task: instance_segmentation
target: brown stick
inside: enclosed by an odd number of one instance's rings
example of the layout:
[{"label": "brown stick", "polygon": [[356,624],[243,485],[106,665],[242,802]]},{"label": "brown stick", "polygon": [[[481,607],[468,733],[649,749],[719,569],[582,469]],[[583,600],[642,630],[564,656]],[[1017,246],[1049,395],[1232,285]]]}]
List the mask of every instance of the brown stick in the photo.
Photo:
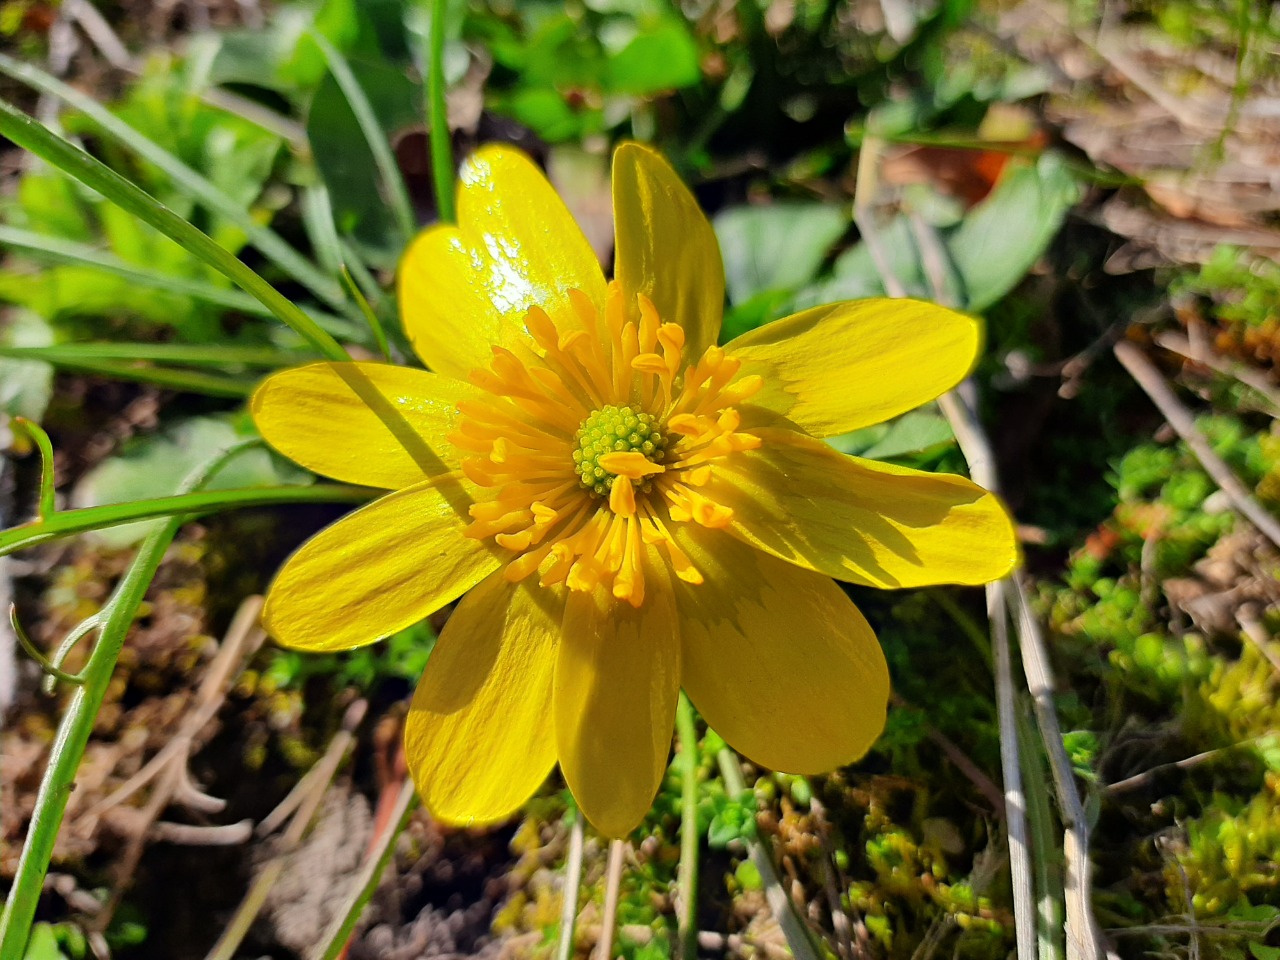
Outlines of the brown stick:
[{"label": "brown stick", "polygon": [[1117,358],[1152,401],[1238,512],[1276,545],[1280,547],[1280,523],[1255,500],[1229,467],[1213,450],[1209,443],[1196,427],[1191,414],[1180,402],[1152,362],[1133,344],[1123,341],[1112,348]]}]

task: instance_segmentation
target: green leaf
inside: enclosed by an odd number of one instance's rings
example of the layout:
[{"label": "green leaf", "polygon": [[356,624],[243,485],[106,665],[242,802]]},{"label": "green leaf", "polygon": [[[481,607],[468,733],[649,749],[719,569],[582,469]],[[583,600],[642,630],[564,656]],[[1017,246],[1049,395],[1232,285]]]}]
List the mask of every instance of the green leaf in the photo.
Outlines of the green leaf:
[{"label": "green leaf", "polygon": [[[386,95],[393,83],[405,77],[400,71],[394,71],[375,88],[372,84],[371,71],[363,70],[363,77],[358,75],[352,63],[318,31],[310,35],[329,65],[330,75],[341,91],[367,150],[379,175],[383,204],[390,212],[405,244],[411,240],[416,230],[416,220],[405,182],[391,147],[388,127],[371,102],[371,94],[375,89]],[[398,89],[390,103],[399,108],[411,107],[413,98],[406,95],[404,90]],[[361,141],[353,138],[348,142],[348,149]],[[309,134],[319,132],[309,126]]]},{"label": "green leaf", "polygon": [[946,245],[963,280],[965,308],[979,312],[998,301],[1020,281],[1042,255],[1060,228],[1067,212],[1079,197],[1078,187],[1067,166],[1055,153],[1044,154],[1034,166],[1011,167],[991,195],[969,212],[958,227],[947,236]]},{"label": "green leaf", "polygon": [[[352,235],[366,255],[387,267],[393,266],[405,244],[405,229],[415,226],[411,210],[406,207],[399,216],[410,218],[402,223],[388,203],[378,176],[378,165],[362,125],[337,79],[331,73],[322,80],[312,101],[307,120],[307,133],[318,171],[327,188],[339,234]],[[384,143],[395,132],[422,121],[422,88],[408,79],[404,71],[386,64],[353,61],[349,64],[352,82],[363,92],[372,115],[365,120],[378,124]]]},{"label": "green leaf", "polygon": [[242,262],[208,236],[159,203],[134,184],[78,148],[54,134],[42,125],[0,99],[0,133],[100,193],[130,213],[153,226],[256,297],[284,323],[312,342],[326,357],[336,360],[349,360],[347,352],[308,316]]},{"label": "green leaf", "polygon": [[58,940],[53,928],[50,924],[41,922],[33,925],[22,960],[69,960],[60,948]]},{"label": "green leaf", "polygon": [[[201,463],[253,435],[252,428],[245,418],[217,417],[197,417],[182,422],[162,433],[143,438],[130,445],[123,454],[110,458],[87,473],[74,488],[71,501],[75,507],[88,507],[164,497],[176,493],[187,475]],[[208,490],[311,483],[311,475],[263,449],[249,451],[238,456],[209,483]],[[146,521],[94,533],[107,545],[116,548],[131,545],[144,537],[159,521]]]},{"label": "green leaf", "polygon": [[[949,300],[965,310],[981,312],[1011,291],[1045,252],[1078,195],[1078,186],[1063,160],[1052,152],[1042,155],[1035,165],[1011,166],[994,191],[953,226],[935,231],[943,255],[941,291],[935,293],[921,253],[920,239],[907,216],[899,216],[885,224],[873,226],[887,267],[911,297]],[[868,245],[864,240],[837,258],[830,279],[810,286],[796,295],[797,306],[802,307],[842,300],[887,295]]]},{"label": "green leaf", "polygon": [[954,437],[947,419],[934,411],[916,410],[903,415],[891,423],[887,432],[879,441],[863,451],[862,456],[875,459],[887,460],[927,451],[953,443]]},{"label": "green leaf", "polygon": [[[9,416],[22,416],[38,423],[42,419],[52,393],[53,370],[46,362],[0,358],[0,412]],[[7,325],[0,332],[0,343],[17,347],[43,347],[53,342],[53,333],[45,321],[31,311],[19,310],[9,312]]]},{"label": "green leaf", "polygon": [[847,212],[834,205],[814,203],[778,203],[769,205],[737,207],[715,217],[714,225],[725,266],[726,282],[730,303],[743,304],[765,291],[793,290],[812,281],[829,250],[850,225]]},{"label": "green leaf", "polygon": [[639,32],[623,49],[606,60],[602,84],[606,92],[643,96],[696,84],[701,78],[698,48],[683,21],[667,17],[650,29]]}]

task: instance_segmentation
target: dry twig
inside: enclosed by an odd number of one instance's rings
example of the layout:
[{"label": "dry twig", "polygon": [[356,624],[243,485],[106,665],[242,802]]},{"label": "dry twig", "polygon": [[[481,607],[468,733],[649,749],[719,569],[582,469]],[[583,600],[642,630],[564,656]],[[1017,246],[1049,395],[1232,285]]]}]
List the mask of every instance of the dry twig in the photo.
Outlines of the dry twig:
[{"label": "dry twig", "polygon": [[1206,439],[1195,426],[1191,413],[1183,406],[1152,362],[1133,344],[1123,341],[1113,347],[1116,357],[1148,396],[1191,451],[1204,469],[1232,503],[1235,509],[1276,545],[1280,547],[1280,523],[1255,500],[1229,467],[1214,451]]},{"label": "dry twig", "polygon": [[193,783],[189,768],[190,759],[202,744],[201,734],[221,709],[231,684],[242,666],[266,638],[258,622],[262,604],[261,596],[251,596],[242,603],[215,657],[197,691],[194,707],[183,721],[174,737],[140,770],[88,812],[87,816],[97,818],[149,784],[154,786],[145,805],[134,812],[130,838],[119,861],[111,895],[94,921],[96,930],[105,930],[129,885],[149,838],[187,844],[233,845],[245,842],[253,830],[248,822],[212,827],[164,823],[157,819],[170,804],[178,804],[198,813],[215,814],[225,809],[225,801],[205,794]]}]

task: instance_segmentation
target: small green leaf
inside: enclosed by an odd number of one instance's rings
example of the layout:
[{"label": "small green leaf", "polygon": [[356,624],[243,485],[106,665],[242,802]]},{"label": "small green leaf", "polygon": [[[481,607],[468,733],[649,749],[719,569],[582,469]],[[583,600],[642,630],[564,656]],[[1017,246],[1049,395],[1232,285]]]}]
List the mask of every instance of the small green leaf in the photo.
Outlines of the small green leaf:
[{"label": "small green leaf", "polygon": [[651,29],[641,31],[619,52],[606,60],[602,85],[607,92],[642,96],[689,86],[698,82],[701,76],[698,48],[683,21],[668,17]]},{"label": "small green leaf", "polygon": [[[138,440],[121,455],[108,459],[85,475],[74,489],[72,499],[75,507],[95,506],[161,497],[176,493],[184,478],[200,463],[252,435],[245,422],[236,423],[230,417],[198,417],[184,421],[163,433]],[[218,490],[308,482],[311,476],[262,449],[247,452],[237,457],[209,483],[209,490]],[[158,521],[147,521],[113,528],[95,533],[96,537],[115,548],[130,545],[145,536]]]},{"label": "small green leaf", "polygon": [[50,924],[41,922],[33,925],[22,960],[69,960],[60,948],[54,929]]},{"label": "small green leaf", "polygon": [[740,305],[767,291],[790,291],[812,281],[829,250],[849,226],[847,212],[835,205],[812,203],[778,203],[769,205],[737,207],[715,217],[714,225],[724,261],[728,294],[731,304]]},{"label": "small green leaf", "polygon": [[938,413],[920,410],[907,413],[890,424],[887,433],[860,455],[874,459],[891,459],[928,450],[951,443],[954,437],[948,421]]},{"label": "small green leaf", "polygon": [[947,238],[947,247],[964,283],[964,305],[969,310],[980,311],[999,300],[1021,280],[1041,256],[1057,233],[1068,210],[1078,197],[1078,186],[1063,160],[1052,152],[1043,155],[1034,166],[1011,167],[990,196],[972,210]]},{"label": "small green leaf", "polygon": [[[51,396],[53,371],[46,362],[0,358],[0,412],[9,416],[22,416],[37,423],[41,421]],[[18,347],[44,347],[53,341],[53,333],[41,317],[27,310],[14,310],[8,316],[9,322],[0,332],[0,344]]]}]

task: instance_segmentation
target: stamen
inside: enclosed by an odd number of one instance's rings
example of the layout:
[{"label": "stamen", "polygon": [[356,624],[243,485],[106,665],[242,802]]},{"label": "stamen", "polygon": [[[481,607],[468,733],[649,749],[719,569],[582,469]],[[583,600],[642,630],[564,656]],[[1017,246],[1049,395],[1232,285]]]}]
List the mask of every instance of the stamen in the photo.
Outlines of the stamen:
[{"label": "stamen", "polygon": [[662,562],[683,584],[702,584],[703,576],[673,538],[669,523],[721,529],[733,522],[733,509],[714,499],[714,477],[726,461],[762,443],[743,423],[737,407],[760,391],[765,383],[759,375],[738,376],[742,364],[714,345],[687,367],[682,355],[687,341],[682,327],[663,321],[650,298],[637,293],[633,321],[621,287],[614,281],[601,304],[576,289],[567,293],[578,327],[563,331],[541,307],[530,308],[524,321],[531,340],[512,349],[494,346],[491,363],[469,376],[488,396],[459,403],[459,423],[450,438],[458,451],[465,476],[479,488],[466,535],[489,540],[512,554],[503,576],[514,583],[538,572],[540,584],[582,591],[604,586],[615,599],[640,607],[646,598],[645,564]]}]

